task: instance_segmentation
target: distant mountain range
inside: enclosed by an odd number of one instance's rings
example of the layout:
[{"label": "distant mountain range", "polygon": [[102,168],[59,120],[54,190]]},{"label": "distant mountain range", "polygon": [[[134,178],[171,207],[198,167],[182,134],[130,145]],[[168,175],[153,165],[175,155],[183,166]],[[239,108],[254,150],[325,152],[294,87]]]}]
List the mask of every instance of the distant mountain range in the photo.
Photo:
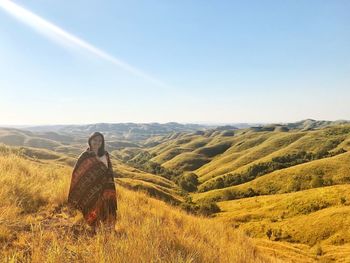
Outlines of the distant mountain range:
[{"label": "distant mountain range", "polygon": [[329,126],[350,123],[345,120],[331,121],[307,119],[292,123],[282,123],[270,124],[256,123],[252,124],[246,123],[236,123],[221,125],[197,124],[185,124],[174,122],[162,123],[100,123],[80,125],[49,125],[18,127],[0,126],[0,142],[15,146],[28,146],[48,148],[53,150],[62,149],[69,145],[75,145],[78,152],[82,147],[77,146],[86,143],[86,138],[95,131],[101,131],[112,148],[129,147],[143,145],[149,145],[155,142],[160,143],[161,138],[168,135],[175,136],[180,133],[195,133],[199,134],[219,132],[224,132],[228,137],[234,130],[243,129],[249,129],[256,132],[263,131],[279,131],[300,130],[304,131],[322,128]]},{"label": "distant mountain range", "polygon": [[173,132],[187,132],[191,131],[204,130],[213,126],[194,124],[182,124],[174,122],[170,122],[162,124],[158,123],[133,123],[129,122],[127,123],[100,123],[81,125],[52,125],[38,126],[26,127],[25,130],[36,132],[55,132],[63,134],[67,134],[77,136],[87,136],[95,131],[99,131],[105,134],[106,138],[113,139],[126,139],[132,141],[137,141],[144,140],[151,136],[160,135],[164,135]]},{"label": "distant mountain range", "polygon": [[[180,123],[176,122],[160,123],[156,122],[148,123],[135,123],[131,122],[121,123],[94,123],[90,124],[56,125],[0,125],[0,127],[23,129],[34,132],[56,132],[64,134],[76,135],[87,134],[97,131],[111,133],[120,138],[125,138],[133,140],[136,139],[144,139],[150,135],[163,135],[172,132],[187,132],[211,129],[218,129],[222,130],[229,129],[235,129],[263,127],[268,128],[272,126],[281,126],[290,129],[315,129],[325,127],[325,126],[349,123],[349,120],[338,120],[334,121],[322,120],[306,119],[297,122],[263,123],[204,123],[200,124],[196,123]],[[138,135],[136,135],[142,133],[142,136]]]}]

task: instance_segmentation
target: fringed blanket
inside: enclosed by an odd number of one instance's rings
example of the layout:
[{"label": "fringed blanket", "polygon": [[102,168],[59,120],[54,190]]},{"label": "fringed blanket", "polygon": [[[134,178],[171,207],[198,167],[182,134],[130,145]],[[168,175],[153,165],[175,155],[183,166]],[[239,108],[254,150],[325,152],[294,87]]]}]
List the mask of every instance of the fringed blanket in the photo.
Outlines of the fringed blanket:
[{"label": "fringed blanket", "polygon": [[96,154],[88,149],[80,155],[73,169],[70,188],[68,196],[68,204],[81,211],[87,223],[91,226],[95,225],[100,221],[106,222],[107,221],[116,219],[117,202],[116,197],[116,191],[112,166],[108,152],[105,151],[108,163],[108,169],[106,166],[101,160],[99,160]]}]

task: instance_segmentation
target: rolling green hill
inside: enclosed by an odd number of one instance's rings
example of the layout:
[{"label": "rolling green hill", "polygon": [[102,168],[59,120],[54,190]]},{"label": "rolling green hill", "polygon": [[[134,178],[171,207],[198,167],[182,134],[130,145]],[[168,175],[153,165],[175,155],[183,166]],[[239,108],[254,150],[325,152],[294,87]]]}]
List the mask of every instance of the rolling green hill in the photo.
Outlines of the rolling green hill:
[{"label": "rolling green hill", "polygon": [[241,198],[259,195],[264,195],[290,192],[325,186],[340,184],[345,184],[350,182],[350,152],[346,152],[332,157],[324,158],[289,167],[284,169],[280,169],[258,177],[250,181],[233,186],[221,189],[217,189],[201,193],[197,193],[193,194],[195,200],[197,201],[201,199],[210,200],[224,200]]},{"label": "rolling green hill", "polygon": [[234,228],[243,230],[248,235],[255,238],[261,238],[293,244],[301,243],[309,247],[306,251],[317,250],[325,262],[346,262],[350,260],[348,249],[350,242],[350,234],[349,230],[350,222],[350,184],[344,184],[311,189],[290,193],[259,196],[235,200],[218,202],[221,212],[216,215],[216,219],[230,225]]},{"label": "rolling green hill", "polygon": [[[281,169],[343,153],[349,149],[350,143],[350,124],[342,124],[340,125],[332,125],[313,130],[296,129],[285,131],[276,130],[266,131],[254,131],[250,129],[234,130],[233,135],[227,136],[223,136],[222,131],[218,131],[208,134],[183,133],[174,137],[170,137],[157,145],[143,150],[149,152],[151,156],[150,161],[155,162],[168,169],[184,171],[192,171],[197,174],[200,183],[199,190],[204,191],[226,187],[237,184],[234,180],[226,179],[240,175],[243,179],[240,183],[255,179],[254,170],[259,170],[258,175],[260,176]],[[218,178],[224,179],[224,185],[217,183]]]},{"label": "rolling green hill", "polygon": [[[252,238],[262,253],[267,256],[275,256],[288,262],[314,262],[315,260],[347,262],[350,249],[350,235],[348,229],[350,214],[349,184],[350,180],[350,124],[342,121],[333,122],[308,120],[295,123],[275,124],[237,129],[230,126],[193,131],[171,131],[153,135],[149,134],[138,140],[130,140],[116,136],[111,130],[106,137],[106,146],[111,154],[117,185],[135,191],[142,191],[153,197],[184,208],[188,211],[210,215],[212,220],[233,229],[240,230]],[[18,129],[0,129],[0,140],[17,147],[0,146],[0,152],[20,156],[18,160],[27,160],[43,167],[57,166],[67,172],[74,164],[77,156],[85,148],[86,140],[80,131],[74,130],[70,136],[54,131],[22,131]],[[26,168],[23,164],[21,170],[25,174],[40,168]],[[42,199],[38,198],[29,205],[34,207],[41,205]],[[54,170],[45,170],[56,177]],[[28,197],[35,194],[27,191]]]}]

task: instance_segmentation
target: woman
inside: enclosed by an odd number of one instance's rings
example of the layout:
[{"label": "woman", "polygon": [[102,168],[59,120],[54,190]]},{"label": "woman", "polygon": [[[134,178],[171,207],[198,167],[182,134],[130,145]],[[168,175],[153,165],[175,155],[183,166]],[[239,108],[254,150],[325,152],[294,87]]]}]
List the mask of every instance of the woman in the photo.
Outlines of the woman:
[{"label": "woman", "polygon": [[115,227],[117,207],[116,192],[114,181],[114,177],[111,160],[109,154],[105,149],[104,136],[99,132],[95,132],[88,138],[88,143],[89,147],[83,152],[80,155],[73,169],[68,197],[68,204],[72,207],[80,210],[82,213],[87,224],[91,226],[94,232],[96,232],[96,228],[102,224],[113,230]]}]

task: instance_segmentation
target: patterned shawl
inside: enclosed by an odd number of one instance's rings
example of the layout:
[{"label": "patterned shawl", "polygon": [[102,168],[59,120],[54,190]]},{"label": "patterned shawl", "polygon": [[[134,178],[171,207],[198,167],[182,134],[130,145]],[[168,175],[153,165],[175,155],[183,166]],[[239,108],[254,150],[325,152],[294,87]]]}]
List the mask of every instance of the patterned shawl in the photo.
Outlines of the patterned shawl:
[{"label": "patterned shawl", "polygon": [[111,219],[115,219],[116,217],[117,202],[116,197],[116,191],[112,166],[108,152],[105,151],[108,163],[108,169],[102,161],[98,159],[96,153],[88,147],[79,157],[73,169],[68,197],[68,205],[81,211],[85,219],[90,226],[94,225],[99,220],[105,221]]}]

